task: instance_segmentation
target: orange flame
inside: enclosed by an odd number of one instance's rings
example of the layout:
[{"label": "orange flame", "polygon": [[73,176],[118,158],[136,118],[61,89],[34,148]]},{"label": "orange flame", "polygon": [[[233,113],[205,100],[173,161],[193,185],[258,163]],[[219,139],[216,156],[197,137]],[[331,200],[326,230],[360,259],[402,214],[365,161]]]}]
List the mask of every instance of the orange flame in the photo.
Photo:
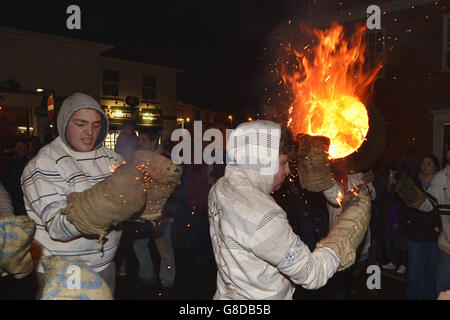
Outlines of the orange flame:
[{"label": "orange flame", "polygon": [[[298,52],[290,46],[287,49],[289,53],[293,53],[298,64],[290,75],[286,70],[286,66],[282,65],[282,75],[284,82],[288,84],[295,98],[293,103],[289,110],[289,119],[287,125],[296,133],[304,133],[315,136],[320,135],[330,138],[330,146],[329,151],[330,157],[335,159],[345,157],[358,149],[364,141],[369,129],[369,120],[366,108],[361,100],[367,99],[372,90],[377,73],[382,68],[381,64],[369,71],[363,71],[365,44],[363,40],[365,33],[365,26],[358,26],[354,35],[348,40],[344,38],[343,26],[334,23],[328,30],[310,30],[301,25],[302,30],[314,35],[317,40],[314,47],[305,46],[303,52]],[[307,52],[312,51],[312,58]]]},{"label": "orange flame", "polygon": [[337,196],[336,200],[340,206],[342,206],[343,198],[344,196],[340,190],[338,190]]}]

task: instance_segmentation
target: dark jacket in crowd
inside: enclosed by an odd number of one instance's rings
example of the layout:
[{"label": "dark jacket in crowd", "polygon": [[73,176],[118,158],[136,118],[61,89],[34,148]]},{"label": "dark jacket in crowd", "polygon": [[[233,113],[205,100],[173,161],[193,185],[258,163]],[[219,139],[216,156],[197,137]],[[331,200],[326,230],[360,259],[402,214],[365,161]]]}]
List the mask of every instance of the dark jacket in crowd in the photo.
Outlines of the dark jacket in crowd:
[{"label": "dark jacket in crowd", "polygon": [[[408,207],[404,202],[401,202],[399,206],[399,217],[404,229],[404,235],[406,239],[413,241],[437,241],[440,232],[435,230],[436,226],[440,231],[441,227],[441,220],[437,211],[438,210],[428,213],[422,212],[416,209]],[[420,189],[426,192],[423,187],[418,175],[413,180]]]},{"label": "dark jacket in crowd", "polygon": [[30,158],[25,157],[21,158],[13,157],[8,163],[4,171],[3,178],[3,183],[5,188],[8,192],[10,194],[15,215],[25,215],[26,211],[23,198],[23,194],[20,181],[22,173],[29,159]]}]

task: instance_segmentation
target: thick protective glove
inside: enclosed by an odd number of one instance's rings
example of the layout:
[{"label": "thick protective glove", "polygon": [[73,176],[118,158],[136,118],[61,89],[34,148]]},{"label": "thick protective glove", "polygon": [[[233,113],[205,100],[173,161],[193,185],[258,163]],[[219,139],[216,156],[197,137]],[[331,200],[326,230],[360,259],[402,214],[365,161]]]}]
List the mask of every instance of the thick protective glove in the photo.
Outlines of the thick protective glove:
[{"label": "thick protective glove", "polygon": [[404,174],[399,180],[395,186],[395,190],[398,194],[405,202],[407,206],[412,207],[417,209],[420,208],[427,198],[423,191],[419,189],[410,177]]},{"label": "thick protective glove", "polygon": [[136,164],[143,169],[146,175],[146,179],[147,196],[145,209],[139,218],[146,220],[152,220],[157,219],[160,215],[165,203],[175,188],[180,183],[180,179],[183,172],[181,166],[174,165],[171,160],[155,152],[151,151],[140,150],[135,153]]},{"label": "thick protective glove", "polygon": [[297,168],[301,187],[313,192],[319,192],[330,188],[333,184],[333,179],[331,173],[329,156],[328,151],[330,143],[329,138],[321,136],[311,136],[303,134],[297,136],[297,141],[299,145],[297,156]]},{"label": "thick protective glove", "polygon": [[67,216],[67,220],[71,222],[78,230],[87,235],[99,235],[101,238],[109,231],[110,227],[126,220],[144,207],[146,191],[144,181],[144,174],[133,165],[129,164],[125,164],[117,168],[115,172],[105,180],[82,192],[72,192],[67,197],[67,206],[60,213]]},{"label": "thick protective glove", "polygon": [[346,211],[347,209],[356,204],[359,200],[359,195],[355,192],[350,191],[345,193],[341,204],[342,212]]},{"label": "thick protective glove", "polygon": [[349,267],[355,262],[356,256],[356,251],[363,239],[368,227],[370,220],[370,215],[371,201],[366,187],[362,187],[357,191],[358,195],[358,200],[354,202],[349,208],[345,210],[329,233],[328,236],[320,241],[317,247],[327,247],[333,250],[341,261],[339,271],[343,270]]},{"label": "thick protective glove", "polygon": [[112,300],[113,297],[110,289],[102,278],[91,268],[79,260],[74,258],[58,256],[42,257],[42,264],[44,268],[45,278],[45,282],[42,295],[41,300]]},{"label": "thick protective glove", "polygon": [[438,296],[437,300],[450,300],[450,290],[446,290],[448,291],[443,292],[445,291],[440,292],[439,296]]},{"label": "thick protective glove", "polygon": [[22,215],[20,216],[11,216],[0,218],[0,274],[3,276],[9,274],[13,275],[17,279],[23,278],[29,275],[33,269],[33,265],[30,248],[33,240],[36,229],[35,223],[27,216]]}]

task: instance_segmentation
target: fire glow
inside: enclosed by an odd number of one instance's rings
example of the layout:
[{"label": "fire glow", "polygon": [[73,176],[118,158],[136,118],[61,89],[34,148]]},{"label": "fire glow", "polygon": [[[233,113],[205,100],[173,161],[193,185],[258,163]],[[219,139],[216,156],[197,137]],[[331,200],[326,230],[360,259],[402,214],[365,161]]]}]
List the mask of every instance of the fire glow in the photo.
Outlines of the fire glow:
[{"label": "fire glow", "polygon": [[289,87],[294,97],[294,101],[289,110],[289,119],[287,124],[296,134],[303,133],[315,136],[325,136],[330,138],[329,156],[334,159],[343,158],[358,150],[364,141],[369,129],[369,119],[366,107],[363,103],[371,93],[377,74],[382,67],[379,63],[374,69],[366,71],[363,69],[365,44],[365,26],[357,26],[354,35],[345,40],[343,26],[334,23],[330,28],[323,31],[315,29],[311,30],[303,26],[299,26],[302,30],[315,37],[314,46],[306,45],[300,53],[290,46],[286,48],[289,54],[293,54],[298,65],[294,65],[294,71],[288,72],[283,64],[281,72],[283,80]]}]

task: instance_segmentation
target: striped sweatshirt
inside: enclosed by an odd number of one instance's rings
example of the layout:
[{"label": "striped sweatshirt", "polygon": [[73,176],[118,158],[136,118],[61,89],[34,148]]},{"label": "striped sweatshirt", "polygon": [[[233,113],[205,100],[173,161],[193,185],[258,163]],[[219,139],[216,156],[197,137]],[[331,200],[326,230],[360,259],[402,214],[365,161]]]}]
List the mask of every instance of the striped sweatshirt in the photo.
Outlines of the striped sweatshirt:
[{"label": "striped sweatshirt", "polygon": [[[70,223],[65,216],[60,214],[60,210],[66,207],[66,197],[72,192],[81,192],[104,180],[111,175],[113,166],[119,165],[123,160],[120,155],[104,147],[99,148],[89,152],[76,152],[64,144],[59,136],[48,145],[44,146],[34,158],[28,163],[23,172],[21,179],[25,205],[28,215],[37,225],[35,241],[42,249],[42,255],[46,256],[57,255],[78,257],[97,272],[103,270],[113,261],[120,239],[121,231],[113,230],[107,234],[102,252],[100,248],[99,240],[95,238],[87,238]],[[38,263],[37,272],[43,272],[42,263]]]},{"label": "striped sweatshirt", "polygon": [[450,254],[450,165],[447,165],[445,168],[438,172],[431,182],[427,190],[427,199],[418,210],[425,212],[430,212],[437,207],[442,223],[442,228],[438,240],[438,247],[449,256]]},{"label": "striped sweatshirt", "polygon": [[[217,266],[217,286],[214,299],[229,300],[240,300],[244,299],[259,300],[267,299],[278,300],[291,300],[295,289],[294,283],[309,289],[316,289],[325,285],[339,267],[340,261],[334,251],[328,248],[317,248],[312,252],[293,231],[289,224],[286,213],[275,201],[270,194],[273,188],[275,172],[264,170],[279,162],[279,146],[281,131],[280,125],[269,121],[260,120],[241,124],[230,135],[227,146],[227,154],[230,158],[226,166],[224,177],[220,178],[210,190],[208,201],[208,208],[211,240]],[[243,162],[252,157],[252,162]],[[275,154],[275,159],[271,158]]]}]

